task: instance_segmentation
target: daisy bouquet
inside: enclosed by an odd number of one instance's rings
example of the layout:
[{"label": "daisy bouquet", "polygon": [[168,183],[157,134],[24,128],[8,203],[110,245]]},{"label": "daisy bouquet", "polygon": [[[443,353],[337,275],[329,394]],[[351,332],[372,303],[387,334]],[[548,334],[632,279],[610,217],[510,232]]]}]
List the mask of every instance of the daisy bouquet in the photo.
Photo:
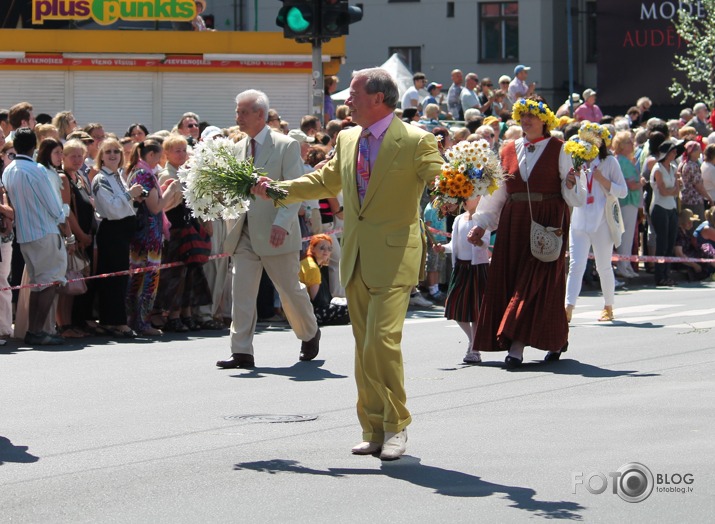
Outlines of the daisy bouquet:
[{"label": "daisy bouquet", "polygon": [[[183,192],[186,202],[195,216],[203,220],[234,219],[248,209],[249,199],[255,199],[250,190],[258,181],[258,177],[261,173],[255,169],[252,158],[242,161],[236,159],[239,146],[228,138],[220,137],[201,142],[194,147],[193,156],[178,170],[178,176],[183,186]],[[289,193],[273,184],[268,190],[268,196],[281,205],[281,201]]]},{"label": "daisy bouquet", "polygon": [[441,173],[436,177],[432,195],[439,199],[440,209],[442,204],[460,204],[469,199],[479,196],[491,194],[499,188],[506,176],[501,166],[500,160],[485,140],[479,140],[475,142],[460,142],[445,152],[446,161],[442,166]]}]

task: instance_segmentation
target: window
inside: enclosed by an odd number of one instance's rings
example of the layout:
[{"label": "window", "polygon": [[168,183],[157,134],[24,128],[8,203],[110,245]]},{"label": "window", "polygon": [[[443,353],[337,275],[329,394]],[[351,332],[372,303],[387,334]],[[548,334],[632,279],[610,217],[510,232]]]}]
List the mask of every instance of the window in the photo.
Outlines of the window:
[{"label": "window", "polygon": [[392,56],[392,54],[397,53],[403,61],[412,72],[417,72],[422,70],[421,61],[421,47],[418,46],[414,47],[390,47],[388,56]]},{"label": "window", "polygon": [[586,63],[593,63],[597,61],[598,54],[597,37],[597,22],[596,1],[590,1],[586,3]]},{"label": "window", "polygon": [[518,2],[488,2],[479,4],[480,14],[480,62],[509,62],[518,61]]},{"label": "window", "polygon": [[455,2],[451,1],[450,1],[448,2],[447,3],[447,18],[454,18],[455,14]]}]

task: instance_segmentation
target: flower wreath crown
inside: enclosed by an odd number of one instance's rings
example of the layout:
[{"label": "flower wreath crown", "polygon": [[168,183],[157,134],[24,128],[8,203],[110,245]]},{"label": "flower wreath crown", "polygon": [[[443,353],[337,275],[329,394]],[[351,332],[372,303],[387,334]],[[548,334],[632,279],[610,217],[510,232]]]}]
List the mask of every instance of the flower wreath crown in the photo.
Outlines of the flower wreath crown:
[{"label": "flower wreath crown", "polygon": [[545,102],[539,102],[532,100],[522,98],[517,101],[513,107],[512,117],[517,123],[521,124],[521,116],[525,113],[529,113],[539,118],[545,125],[547,133],[558,126],[558,120]]},{"label": "flower wreath crown", "polygon": [[579,139],[589,142],[598,148],[602,142],[606,147],[610,147],[612,138],[608,129],[604,126],[590,122],[583,122],[578,132]]}]

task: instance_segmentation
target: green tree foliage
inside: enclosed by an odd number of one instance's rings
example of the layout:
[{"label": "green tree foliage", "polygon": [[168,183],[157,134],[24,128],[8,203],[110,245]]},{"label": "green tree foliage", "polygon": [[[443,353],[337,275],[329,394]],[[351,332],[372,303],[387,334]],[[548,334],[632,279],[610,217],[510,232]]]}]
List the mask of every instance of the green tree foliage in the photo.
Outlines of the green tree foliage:
[{"label": "green tree foliage", "polygon": [[684,77],[683,83],[674,78],[669,89],[674,98],[680,98],[682,103],[690,101],[707,103],[711,108],[715,100],[715,29],[715,0],[680,0],[684,8],[679,11],[677,17],[673,18],[676,31],[683,43],[681,54],[675,56],[674,69],[682,73]]}]

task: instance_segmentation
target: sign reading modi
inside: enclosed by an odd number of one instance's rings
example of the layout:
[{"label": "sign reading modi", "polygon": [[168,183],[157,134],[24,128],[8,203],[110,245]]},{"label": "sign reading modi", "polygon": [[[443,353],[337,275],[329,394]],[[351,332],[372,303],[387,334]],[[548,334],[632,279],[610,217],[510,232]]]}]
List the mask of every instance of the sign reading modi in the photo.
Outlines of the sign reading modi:
[{"label": "sign reading modi", "polygon": [[136,21],[158,20],[165,21],[179,21],[190,22],[196,17],[196,6],[194,0],[32,0],[32,21],[36,24],[41,24],[46,20],[83,20],[92,19],[100,25],[109,25],[119,20]]}]

